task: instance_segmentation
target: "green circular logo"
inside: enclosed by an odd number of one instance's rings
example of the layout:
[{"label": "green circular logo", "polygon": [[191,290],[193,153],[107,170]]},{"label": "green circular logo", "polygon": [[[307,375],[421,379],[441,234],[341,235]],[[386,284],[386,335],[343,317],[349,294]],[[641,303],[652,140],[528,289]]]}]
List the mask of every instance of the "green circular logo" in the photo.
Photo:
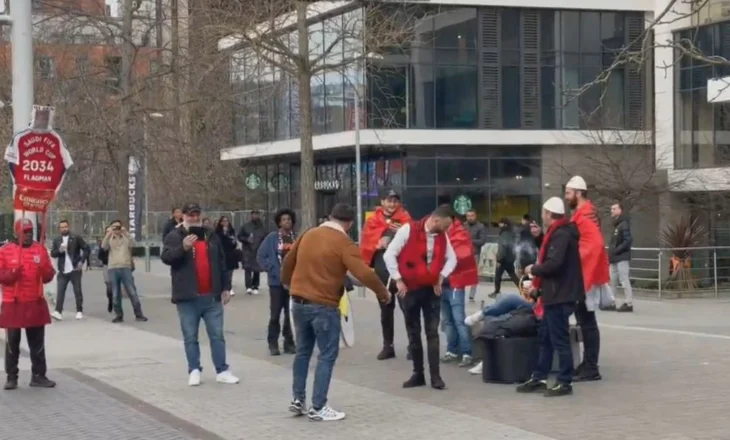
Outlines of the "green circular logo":
[{"label": "green circular logo", "polygon": [[289,178],[285,175],[280,173],[272,177],[270,182],[271,186],[275,190],[284,190],[288,189],[289,185]]},{"label": "green circular logo", "polygon": [[472,203],[471,199],[463,195],[459,195],[454,201],[453,205],[454,209],[457,213],[461,215],[465,215],[468,210],[472,208]]},{"label": "green circular logo", "polygon": [[261,179],[257,174],[253,173],[246,177],[245,182],[246,187],[252,190],[254,190],[260,187],[262,181]]}]

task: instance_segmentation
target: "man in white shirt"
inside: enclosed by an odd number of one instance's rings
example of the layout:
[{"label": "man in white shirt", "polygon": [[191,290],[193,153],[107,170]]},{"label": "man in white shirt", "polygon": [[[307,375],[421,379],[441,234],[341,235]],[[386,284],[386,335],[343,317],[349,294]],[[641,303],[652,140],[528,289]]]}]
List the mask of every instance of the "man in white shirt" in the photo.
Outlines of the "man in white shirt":
[{"label": "man in white shirt", "polygon": [[390,243],[383,257],[391,278],[396,282],[400,307],[404,312],[414,368],[413,376],[403,384],[404,389],[426,385],[424,370],[424,356],[421,338],[421,314],[423,314],[431,382],[431,386],[436,389],[445,389],[445,384],[440,375],[440,344],[439,340],[440,300],[443,285],[456,267],[457,261],[455,253],[446,234],[453,221],[453,213],[448,205],[442,205],[429,216],[420,221],[403,225],[397,232]]},{"label": "man in white shirt", "polygon": [[59,231],[61,235],[53,240],[51,253],[51,257],[56,258],[58,271],[57,278],[57,295],[55,311],[52,312],[52,317],[57,320],[63,320],[63,310],[65,299],[65,295],[69,282],[72,284],[76,305],[76,319],[83,319],[83,299],[81,278],[84,264],[88,260],[90,253],[90,248],[83,238],[70,232],[70,226],[68,220],[61,220],[59,223]]}]

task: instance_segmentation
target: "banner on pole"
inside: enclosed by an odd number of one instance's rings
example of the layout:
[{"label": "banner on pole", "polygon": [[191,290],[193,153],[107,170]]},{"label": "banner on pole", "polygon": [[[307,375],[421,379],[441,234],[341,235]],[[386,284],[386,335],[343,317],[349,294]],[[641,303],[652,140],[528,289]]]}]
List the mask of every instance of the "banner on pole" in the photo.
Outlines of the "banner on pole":
[{"label": "banner on pole", "polygon": [[129,216],[128,221],[129,225],[128,230],[131,236],[138,242],[142,240],[141,222],[143,209],[143,186],[146,182],[143,182],[142,169],[139,159],[134,156],[130,156],[128,166],[128,210]]},{"label": "banner on pole", "polygon": [[29,212],[45,212],[55,196],[55,191],[32,188],[20,185],[16,187],[15,196],[14,209]]}]

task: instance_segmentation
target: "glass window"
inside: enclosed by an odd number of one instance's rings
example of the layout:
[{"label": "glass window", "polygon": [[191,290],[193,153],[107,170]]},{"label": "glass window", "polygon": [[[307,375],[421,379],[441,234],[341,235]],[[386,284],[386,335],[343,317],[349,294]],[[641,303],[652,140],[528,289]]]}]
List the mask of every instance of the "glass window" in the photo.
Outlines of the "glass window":
[{"label": "glass window", "polygon": [[502,53],[502,57],[501,61],[503,65],[510,66],[520,66],[520,36],[521,28],[520,23],[521,9],[506,8],[502,12],[502,26],[501,31]]},{"label": "glass window", "polygon": [[406,176],[407,186],[434,185],[436,178],[436,163],[434,159],[420,159],[406,158]]},{"label": "glass window", "polygon": [[434,66],[431,64],[416,64],[412,66],[413,72],[412,82],[414,115],[411,116],[414,128],[433,128],[435,112],[434,105]]},{"label": "glass window", "polygon": [[434,46],[437,48],[442,48],[473,49],[477,47],[477,12],[475,8],[458,8],[454,9],[447,9],[434,17],[434,31],[435,35]]},{"label": "glass window", "polygon": [[330,133],[344,131],[345,125],[344,79],[340,67],[343,61],[344,51],[343,41],[344,31],[342,21],[342,16],[337,16],[324,21],[324,50],[327,51],[324,60],[325,66],[333,66],[324,72],[324,88],[326,115],[325,122],[325,132]]},{"label": "glass window", "polygon": [[543,129],[553,129],[557,127],[558,104],[560,101],[560,85],[556,83],[556,77],[558,68],[550,66],[541,68],[541,96],[542,126]]},{"label": "glass window", "polygon": [[521,127],[521,96],[520,67],[504,66],[502,70],[502,121],[504,129],[516,129]]},{"label": "glass window", "polygon": [[560,13],[556,11],[542,10],[540,18],[540,40],[541,50],[544,52],[553,52],[556,48],[555,41],[556,43],[556,18]]},{"label": "glass window", "polygon": [[436,87],[435,94],[436,124],[437,128],[477,128],[477,99],[478,95],[477,78],[477,66],[448,66],[436,68]]},{"label": "glass window", "polygon": [[584,11],[580,13],[580,50],[583,53],[598,54],[602,53],[601,34],[601,17],[599,12],[590,12]]},{"label": "glass window", "polygon": [[468,159],[437,159],[437,175],[438,179],[437,183],[440,185],[488,185],[488,177],[489,168],[487,160],[475,160],[473,157]]},{"label": "glass window", "polygon": [[404,192],[403,199],[404,206],[413,218],[423,218],[434,210],[436,202],[436,188],[432,186],[431,187],[409,188]]},{"label": "glass window", "polygon": [[580,12],[576,11],[562,11],[562,23],[561,27],[562,35],[562,44],[564,52],[573,53],[578,53],[580,50]]},{"label": "glass window", "polygon": [[540,159],[511,158],[490,159],[490,174],[491,184],[495,191],[501,194],[541,194],[540,173]]},{"label": "glass window", "polygon": [[370,97],[368,101],[368,111],[373,128],[406,128],[406,122],[407,112],[406,105],[408,80],[407,76],[408,68],[403,66],[395,67],[377,67],[370,69],[369,80]]}]

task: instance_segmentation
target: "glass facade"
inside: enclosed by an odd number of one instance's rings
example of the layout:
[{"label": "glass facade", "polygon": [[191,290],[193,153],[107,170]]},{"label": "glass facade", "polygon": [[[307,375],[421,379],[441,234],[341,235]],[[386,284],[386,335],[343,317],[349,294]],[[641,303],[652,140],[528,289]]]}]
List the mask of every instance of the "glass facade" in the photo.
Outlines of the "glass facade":
[{"label": "glass facade", "polygon": [[[441,203],[451,203],[457,211],[472,208],[476,210],[481,221],[493,225],[502,217],[509,217],[517,221],[526,213],[538,217],[542,198],[540,151],[539,147],[451,147],[423,146],[408,148],[404,151],[387,155],[364,147],[362,160],[361,181],[364,211],[372,210],[379,205],[380,195],[384,189],[394,189],[403,195],[403,203],[415,218],[425,216]],[[247,188],[245,206],[271,212],[285,206],[298,210],[301,206],[299,191],[299,167],[293,156],[290,163],[278,159],[246,167],[244,171]],[[336,202],[356,203],[356,187],[354,157],[331,154],[325,155],[320,154],[316,161],[316,180],[322,189],[317,191],[317,216],[326,216]]]},{"label": "glass facade", "polygon": [[[707,81],[712,78],[721,77],[730,75],[730,69],[726,63],[715,65],[694,59],[689,54],[678,49],[676,55],[679,68],[675,68],[675,168],[697,168],[722,167],[730,165],[730,103],[708,103]],[[675,34],[678,45],[700,52],[707,58],[715,56],[730,60],[730,23],[726,22],[686,30]]]}]

